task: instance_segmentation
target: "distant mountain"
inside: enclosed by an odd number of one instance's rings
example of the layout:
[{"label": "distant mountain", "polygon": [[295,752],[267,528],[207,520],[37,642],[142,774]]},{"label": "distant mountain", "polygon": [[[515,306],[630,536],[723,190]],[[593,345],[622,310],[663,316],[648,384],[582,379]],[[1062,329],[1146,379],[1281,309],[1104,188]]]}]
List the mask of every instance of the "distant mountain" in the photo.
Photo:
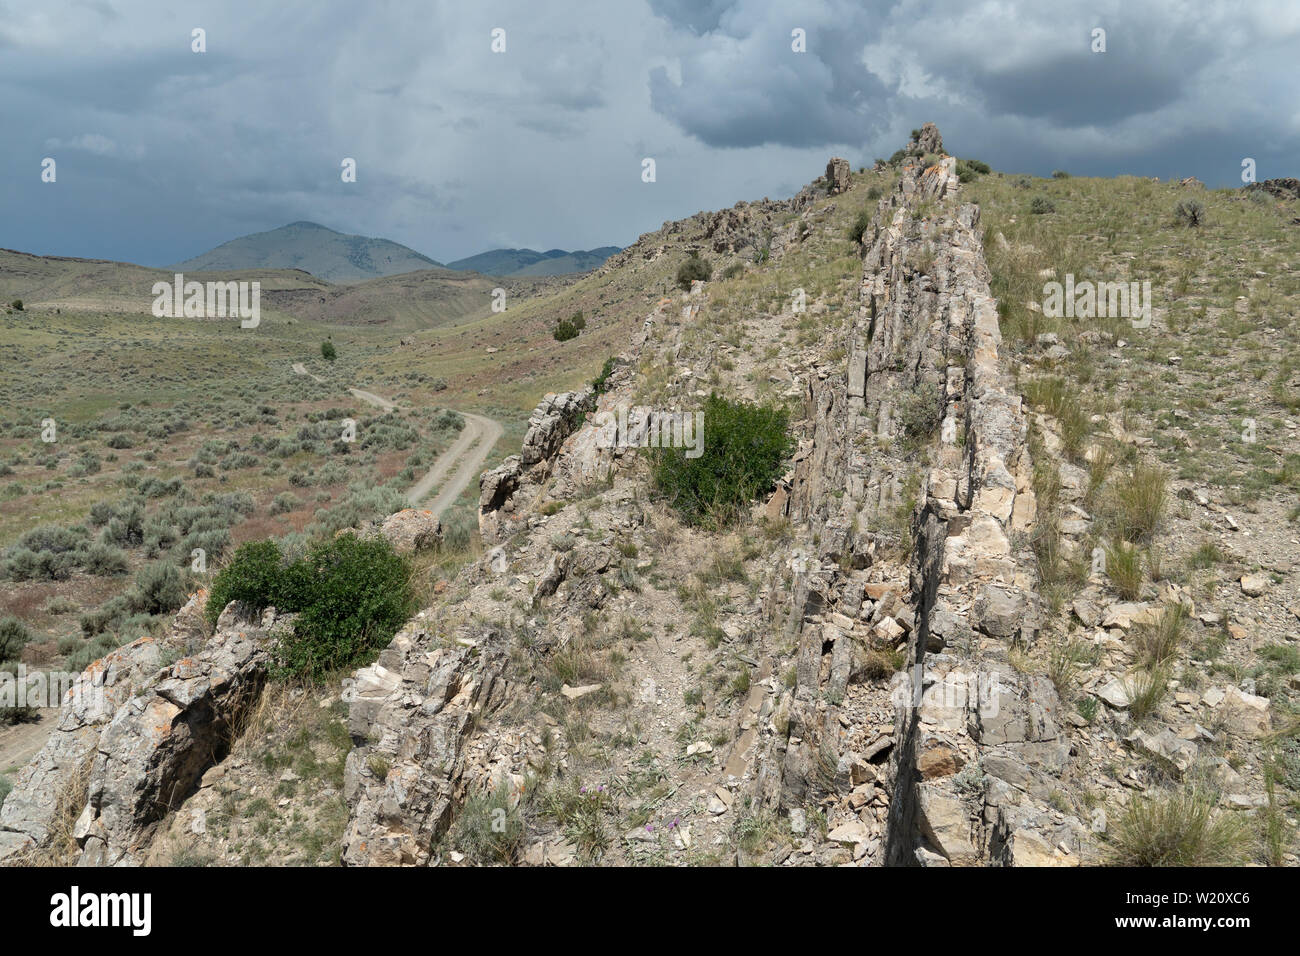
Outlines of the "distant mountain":
[{"label": "distant mountain", "polygon": [[276,229],[231,240],[201,255],[169,267],[178,271],[222,271],[273,268],[301,269],[318,278],[333,282],[346,282],[407,273],[441,267],[440,263],[390,240],[343,234],[313,222],[300,221]]},{"label": "distant mountain", "polygon": [[447,268],[458,270],[473,270],[485,275],[502,276],[544,276],[587,272],[598,267],[612,255],[620,251],[619,247],[609,246],[590,250],[569,252],[559,249],[540,252],[530,249],[502,249],[489,251],[447,264]]}]

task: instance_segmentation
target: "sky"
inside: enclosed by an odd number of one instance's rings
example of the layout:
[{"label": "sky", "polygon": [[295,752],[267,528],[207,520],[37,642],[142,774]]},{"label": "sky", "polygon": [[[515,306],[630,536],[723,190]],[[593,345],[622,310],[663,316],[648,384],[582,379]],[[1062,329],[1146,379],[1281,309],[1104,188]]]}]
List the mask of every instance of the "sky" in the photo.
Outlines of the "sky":
[{"label": "sky", "polygon": [[[1259,179],[1300,175],[1300,1],[1258,0],[1245,4],[1199,0],[816,0],[812,3],[751,0],[419,0],[228,0],[219,4],[176,0],[0,0],[0,246],[39,254],[114,259],[156,266],[182,261],[232,238],[305,219],[345,232],[393,239],[443,263],[497,247],[580,248],[628,244],[667,221],[753,199],[788,197],[823,172],[829,156],[844,156],[856,167],[893,153],[923,121],[938,124],[948,151],[1012,173],[1197,177],[1211,186],[1240,186],[1242,159],[1254,158]],[[356,160],[356,182],[343,182],[343,159]],[[41,180],[45,159],[54,159],[55,182]],[[646,158],[655,160],[655,182],[642,181]],[[1105,31],[1105,52],[1093,52],[1097,28]],[[205,52],[194,52],[194,30],[202,29]]]}]

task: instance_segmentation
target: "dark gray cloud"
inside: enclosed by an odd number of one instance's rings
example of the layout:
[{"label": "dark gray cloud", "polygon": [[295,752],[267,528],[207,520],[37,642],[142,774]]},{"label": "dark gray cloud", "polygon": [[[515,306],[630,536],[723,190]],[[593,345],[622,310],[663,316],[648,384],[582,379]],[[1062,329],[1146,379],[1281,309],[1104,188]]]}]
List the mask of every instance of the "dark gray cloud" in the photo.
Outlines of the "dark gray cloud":
[{"label": "dark gray cloud", "polygon": [[693,35],[683,38],[672,68],[656,67],[650,74],[651,105],[685,132],[712,146],[731,148],[775,145],[800,146],[866,143],[888,125],[887,113],[880,108],[889,102],[891,90],[861,60],[865,40],[876,35],[885,3],[842,0],[783,5],[743,0],[709,4],[706,18],[687,3],[655,3],[657,13],[671,22],[686,25]]},{"label": "dark gray cloud", "polygon": [[706,33],[718,27],[724,13],[734,6],[734,0],[649,0],[649,4],[654,13],[677,26],[686,28],[697,35]]},{"label": "dark gray cloud", "polygon": [[[1300,6],[1289,0],[1261,0],[1244,7],[1188,0],[799,0],[573,0],[569,2],[406,0],[370,5],[334,0],[235,0],[222,6],[173,0],[0,2],[0,111],[0,245],[43,253],[125,259],[160,265],[188,258],[235,236],[303,219],[398,241],[445,262],[493,247],[579,248],[628,243],[665,220],[747,199],[788,194],[817,175],[832,152],[861,164],[894,151],[923,120],[938,122],[950,150],[1014,171],[1197,176],[1209,184],[1234,185],[1244,156],[1256,158],[1261,176],[1295,175],[1300,133],[1293,64],[1300,59]],[[344,156],[358,160],[358,182],[344,185],[338,174]],[[40,183],[40,160],[58,159],[58,183]],[[190,53],[192,28],[207,30],[208,53]],[[1107,30],[1107,52],[1089,51],[1094,27]],[[640,182],[641,161],[656,159],[657,183]],[[506,30],[506,53],[489,48],[494,28]],[[794,29],[806,32],[806,53],[790,49]]]}]

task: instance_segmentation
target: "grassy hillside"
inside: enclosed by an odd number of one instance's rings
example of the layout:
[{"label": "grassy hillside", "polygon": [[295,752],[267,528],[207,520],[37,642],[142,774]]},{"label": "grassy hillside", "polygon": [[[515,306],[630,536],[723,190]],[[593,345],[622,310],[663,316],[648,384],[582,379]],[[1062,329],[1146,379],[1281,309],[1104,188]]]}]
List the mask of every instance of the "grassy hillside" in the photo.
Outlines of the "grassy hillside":
[{"label": "grassy hillside", "polygon": [[[995,173],[967,186],[968,197],[980,204],[987,252],[1006,337],[1017,341],[1027,380],[1036,373],[1062,377],[1069,385],[1067,404],[1077,407],[1074,446],[1083,447],[1087,434],[1105,430],[1092,416],[1117,418],[1125,430],[1141,432],[1176,478],[1223,487],[1234,505],[1257,507],[1263,498],[1300,492],[1300,461],[1294,417],[1300,406],[1300,235],[1300,204],[1275,200],[1262,191],[1210,190],[1132,177],[1039,179]],[[1151,328],[1137,328],[1129,320],[1048,318],[1040,311],[1045,283],[1067,275],[1099,282],[1151,281],[1153,303]],[[1068,362],[1048,356],[1038,337],[1055,334],[1071,349]],[[1204,222],[1192,226],[1178,216],[1179,205],[1199,203]],[[1255,419],[1258,441],[1242,440],[1245,419]]]},{"label": "grassy hillside", "polygon": [[[536,294],[565,281],[546,278],[504,279],[432,269],[348,284],[334,284],[300,270],[252,269],[226,272],[186,271],[186,281],[255,281],[261,283],[261,308],[267,321],[305,321],[344,325],[384,325],[395,331],[425,328],[490,312],[494,288],[504,288],[513,295]],[[141,316],[152,320],[153,286],[157,281],[173,282],[175,272],[110,261],[38,256],[0,249],[0,302],[22,301],[30,316],[41,312],[106,313]]]},{"label": "grassy hillside", "polygon": [[[173,281],[174,272],[113,261],[39,256],[11,250],[0,250],[0,300],[7,304],[18,298],[30,308],[87,312],[109,312],[149,314],[154,297],[151,290],[156,281]],[[186,277],[204,280],[242,279],[260,282],[264,299],[276,292],[315,294],[331,288],[329,283],[300,271],[251,270],[237,273],[208,273]]]}]

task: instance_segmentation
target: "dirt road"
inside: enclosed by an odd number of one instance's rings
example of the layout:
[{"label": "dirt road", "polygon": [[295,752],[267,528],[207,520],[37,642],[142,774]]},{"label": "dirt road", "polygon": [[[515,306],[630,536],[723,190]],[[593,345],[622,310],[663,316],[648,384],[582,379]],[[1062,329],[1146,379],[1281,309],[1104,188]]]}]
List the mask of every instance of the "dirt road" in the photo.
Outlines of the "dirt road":
[{"label": "dirt road", "polygon": [[[461,412],[466,424],[454,443],[439,457],[430,470],[408,491],[408,499],[412,506],[419,505],[434,488],[439,488],[438,494],[424,507],[439,516],[452,505],[472,480],[476,479],[486,458],[503,432],[501,424],[487,417]],[[449,471],[451,476],[443,483]]]},{"label": "dirt road", "polygon": [[293,370],[296,374],[309,376],[317,382],[324,382],[324,379],[308,371],[302,363],[293,363]]},{"label": "dirt road", "polygon": [[57,723],[60,713],[59,708],[40,708],[39,713],[41,719],[37,722],[25,723],[0,727],[0,775],[14,776],[12,772],[26,764],[42,747]]},{"label": "dirt road", "polygon": [[[483,463],[503,433],[503,426],[492,418],[461,411],[466,424],[451,446],[438,457],[429,470],[412,486],[407,495],[408,502],[413,506],[419,505],[437,488],[439,493],[424,507],[439,517],[480,473]],[[396,409],[395,403],[372,392],[351,387],[348,392],[358,399],[387,412]],[[297,375],[311,375],[301,363],[294,363],[293,370]]]}]

